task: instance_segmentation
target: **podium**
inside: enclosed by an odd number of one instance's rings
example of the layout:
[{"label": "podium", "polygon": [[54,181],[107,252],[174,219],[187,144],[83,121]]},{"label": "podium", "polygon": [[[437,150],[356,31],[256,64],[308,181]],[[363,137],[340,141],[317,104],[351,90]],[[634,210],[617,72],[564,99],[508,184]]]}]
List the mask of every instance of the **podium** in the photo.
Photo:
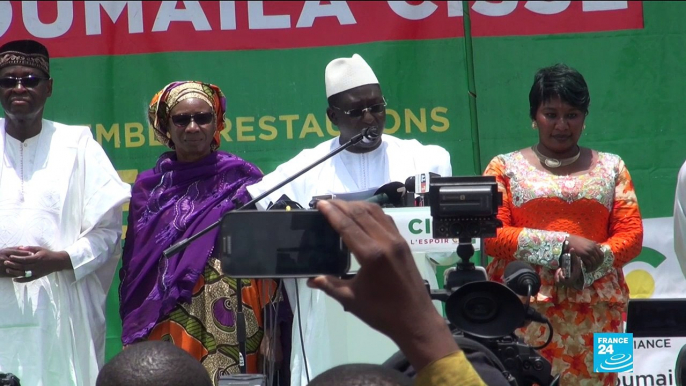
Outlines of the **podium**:
[{"label": "podium", "polygon": [[[332,366],[353,363],[364,363],[381,364],[398,351],[399,349],[389,338],[368,326],[352,314],[345,312],[340,304],[332,298],[325,296],[325,317],[329,330],[333,332],[328,346]],[[437,267],[446,266],[454,266],[459,259],[456,253],[458,240],[441,240],[432,238],[430,207],[409,207],[407,208],[392,208],[384,209],[385,213],[392,217],[399,231],[408,243],[418,268],[424,280],[428,281],[431,289],[439,289],[437,275]],[[350,273],[355,273],[360,267],[356,260],[352,256]],[[438,313],[443,315],[442,303],[438,301],[433,301]],[[474,239],[473,243],[475,251],[479,250],[479,239]],[[308,355],[318,355],[312,352]]]}]

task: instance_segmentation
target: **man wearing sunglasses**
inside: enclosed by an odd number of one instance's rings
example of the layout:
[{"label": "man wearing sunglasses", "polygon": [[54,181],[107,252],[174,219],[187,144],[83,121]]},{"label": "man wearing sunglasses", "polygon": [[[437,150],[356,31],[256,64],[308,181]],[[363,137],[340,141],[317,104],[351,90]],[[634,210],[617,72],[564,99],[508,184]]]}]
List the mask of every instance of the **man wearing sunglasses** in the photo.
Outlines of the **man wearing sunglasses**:
[{"label": "man wearing sunglasses", "polygon": [[0,47],[0,98],[5,118],[0,119],[0,354],[0,372],[16,374],[23,385],[94,385],[99,369],[104,363],[105,301],[117,265],[122,229],[122,205],[130,198],[130,186],[122,182],[102,148],[94,139],[87,126],[69,126],[43,119],[44,105],[52,93],[53,83],[50,74],[48,50],[41,44],[31,40],[12,41]]},{"label": "man wearing sunglasses", "polygon": [[[312,149],[304,150],[263,178],[261,182],[247,188],[252,196],[256,197],[311,164],[364,130],[378,133],[377,138],[368,138],[329,159],[275,192],[258,204],[258,208],[263,209],[271,202],[275,202],[283,195],[307,208],[313,196],[353,192],[370,191],[390,182],[404,182],[409,177],[417,174],[432,172],[444,176],[452,176],[452,171],[449,152],[438,146],[421,144],[416,140],[404,140],[382,133],[385,126],[386,116],[386,101],[374,71],[360,55],[356,54],[349,58],[338,58],[328,64],[325,71],[325,86],[328,105],[326,112],[329,119],[340,130],[340,136],[326,141]],[[345,348],[338,346],[347,339],[339,335],[331,325],[333,319],[345,317],[342,310],[332,310],[330,305],[325,304],[326,296],[307,287],[305,279],[298,279],[299,302],[296,302],[295,280],[283,280],[294,314],[291,365],[293,386],[305,385],[308,379],[340,363]],[[362,352],[373,352],[380,341],[371,339],[363,342],[347,341],[349,346],[358,348]],[[301,346],[296,303],[300,306],[300,314],[305,352],[304,357]],[[304,368],[305,356],[307,361],[309,373]],[[386,339],[378,333],[378,339]]]}]

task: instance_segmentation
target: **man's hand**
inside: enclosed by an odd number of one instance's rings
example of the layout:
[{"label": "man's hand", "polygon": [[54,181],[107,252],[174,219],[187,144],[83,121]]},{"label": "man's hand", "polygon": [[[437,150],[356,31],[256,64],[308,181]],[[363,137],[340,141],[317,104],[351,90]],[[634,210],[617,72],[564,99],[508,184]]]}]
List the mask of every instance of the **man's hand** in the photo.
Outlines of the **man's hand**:
[{"label": "man's hand", "polygon": [[0,265],[3,267],[0,270],[0,277],[15,277],[7,272],[5,266],[5,261],[9,261],[9,255],[22,256],[27,256],[31,254],[30,252],[24,250],[20,250],[21,247],[14,247],[12,248],[0,249]]},{"label": "man's hand", "polygon": [[350,312],[372,327],[388,336],[398,345],[413,366],[418,371],[431,362],[459,350],[446,323],[433,306],[408,245],[398,231],[392,219],[384,213],[378,205],[364,202],[345,202],[338,200],[318,201],[317,207],[340,235],[361,266],[355,277],[347,281],[329,276],[319,276],[308,281],[308,286],[322,290],[342,304],[345,310]]},{"label": "man's hand", "polygon": [[11,277],[15,277],[15,281],[21,283],[26,283],[47,275],[51,273],[71,268],[72,267],[69,255],[63,251],[58,252],[45,249],[45,248],[31,246],[33,247],[18,247],[19,253],[13,253],[8,255],[8,259],[3,262],[4,272]]},{"label": "man's hand", "polygon": [[600,248],[600,245],[593,241],[579,236],[571,235],[568,237],[569,245],[569,250],[574,249],[580,258],[588,272],[595,271],[602,263],[604,259],[604,254]]}]

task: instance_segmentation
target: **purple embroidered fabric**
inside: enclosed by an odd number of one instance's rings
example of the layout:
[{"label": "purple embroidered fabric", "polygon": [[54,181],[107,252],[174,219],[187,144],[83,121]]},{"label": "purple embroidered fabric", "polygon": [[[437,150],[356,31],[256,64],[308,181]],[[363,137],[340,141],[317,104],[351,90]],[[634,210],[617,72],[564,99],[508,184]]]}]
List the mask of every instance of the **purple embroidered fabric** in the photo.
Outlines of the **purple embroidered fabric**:
[{"label": "purple embroidered fabric", "polygon": [[128,224],[120,274],[120,314],[123,324],[122,341],[125,346],[146,338],[159,319],[171,311],[177,303],[190,301],[193,289],[214,249],[219,229],[215,229],[191,243],[185,250],[168,258],[163,257],[163,251],[173,244],[198,232],[219,219],[222,214],[235,208],[234,202],[247,203],[251,198],[245,187],[260,181],[263,175],[258,168],[234,155],[219,150],[198,161],[190,163],[177,162],[175,152],[168,152],[161,155],[153,169],[140,173],[133,187],[129,211]]}]

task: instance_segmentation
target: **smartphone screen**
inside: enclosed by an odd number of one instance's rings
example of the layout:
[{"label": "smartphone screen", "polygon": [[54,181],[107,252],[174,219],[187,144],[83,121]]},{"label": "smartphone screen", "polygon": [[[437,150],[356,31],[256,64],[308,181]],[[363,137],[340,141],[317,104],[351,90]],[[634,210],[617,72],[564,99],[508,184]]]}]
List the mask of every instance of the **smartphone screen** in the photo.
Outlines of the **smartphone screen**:
[{"label": "smartphone screen", "polygon": [[338,234],[318,210],[271,210],[269,211],[237,211],[228,213],[222,220],[220,242],[222,269],[225,275],[238,278],[311,277],[321,275],[332,275],[341,276],[350,269],[350,254]]}]

